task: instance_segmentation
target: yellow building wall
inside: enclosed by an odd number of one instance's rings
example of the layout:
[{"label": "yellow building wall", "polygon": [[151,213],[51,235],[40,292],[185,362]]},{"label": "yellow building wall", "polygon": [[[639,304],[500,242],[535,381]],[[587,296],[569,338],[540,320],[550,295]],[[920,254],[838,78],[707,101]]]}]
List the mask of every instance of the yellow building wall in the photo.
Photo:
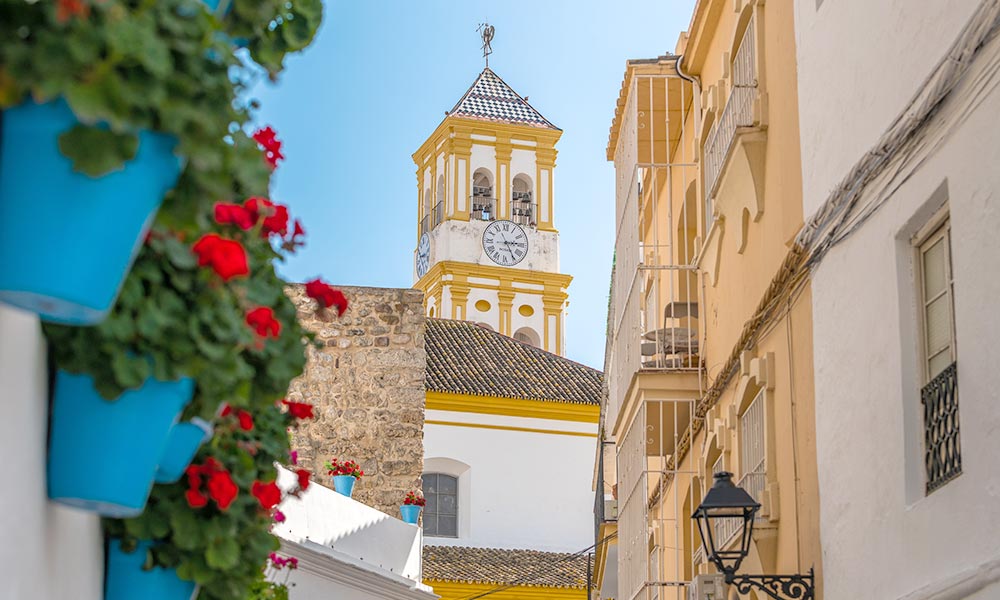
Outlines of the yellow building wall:
[{"label": "yellow building wall", "polygon": [[[645,209],[660,230],[692,226],[683,209],[693,203],[697,208],[698,266],[704,277],[698,297],[703,343],[700,354],[705,375],[703,390],[711,387],[742,337],[746,322],[753,316],[780,267],[803,220],[793,10],[791,3],[754,0],[699,0],[687,41],[682,41],[683,71],[701,81],[698,97],[683,116],[683,137],[672,149],[671,163],[684,164],[697,159],[699,175],[704,175],[704,151],[713,118],[719,118],[733,84],[731,63],[748,20],[753,17],[757,47],[758,97],[754,106],[755,127],[739,131],[721,176],[715,203],[715,225],[706,232],[704,179],[699,176],[694,195],[688,188],[693,177],[673,176],[645,192],[658,198],[657,206]],[[700,541],[689,517],[712,483],[712,465],[720,455],[737,483],[741,477],[739,415],[760,388],[764,388],[767,469],[764,506],[750,557],[744,563],[741,573],[805,573],[814,566],[819,581],[822,574],[815,447],[811,299],[807,283],[796,297],[775,308],[778,316],[742,356],[741,368],[700,423],[695,421],[696,432],[687,451],[674,458],[678,475],[662,486],[649,510],[649,524],[668,528],[669,543],[661,543],[659,581],[688,581],[694,573],[691,558]],[[660,248],[662,264],[684,264],[685,247]],[[662,587],[658,598],[686,598],[685,590]],[[672,289],[689,289],[690,281],[674,282]],[[639,232],[648,248],[652,229]],[[642,389],[630,391],[629,398],[643,397]],[[715,105],[717,114],[697,110]],[[636,386],[651,381],[637,378]],[[702,562],[701,572],[712,569]]]},{"label": "yellow building wall", "polygon": [[476,584],[453,582],[445,582],[430,580],[424,580],[425,585],[433,587],[434,593],[439,595],[443,600],[465,600],[487,592],[494,592],[485,597],[498,600],[582,600],[587,598],[587,589],[577,589],[525,586],[515,586],[507,588],[503,586],[487,584]]}]

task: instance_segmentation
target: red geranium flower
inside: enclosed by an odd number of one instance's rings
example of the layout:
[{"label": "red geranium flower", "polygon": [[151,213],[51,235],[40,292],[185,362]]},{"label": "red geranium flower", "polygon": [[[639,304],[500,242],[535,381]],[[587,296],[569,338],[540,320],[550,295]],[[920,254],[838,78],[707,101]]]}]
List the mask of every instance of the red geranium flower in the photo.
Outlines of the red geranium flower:
[{"label": "red geranium flower", "polygon": [[248,412],[244,410],[240,410],[237,412],[237,416],[241,429],[247,431],[253,430],[254,426],[252,415]]},{"label": "red geranium flower", "polygon": [[232,408],[228,403],[224,403],[220,412],[220,417],[224,417],[229,416],[232,412]]},{"label": "red geranium flower", "polygon": [[289,216],[288,211],[286,206],[274,203],[267,199],[259,197],[251,197],[244,203],[244,207],[253,218],[255,224],[262,215],[264,217],[263,224],[262,233],[265,237],[272,233],[283,236],[287,233]]},{"label": "red geranium flower", "polygon": [[315,279],[305,284],[305,293],[311,298],[315,299],[321,308],[328,308],[335,305],[337,308],[338,316],[340,316],[348,309],[348,301],[342,292],[333,288],[319,279]]},{"label": "red geranium flower", "polygon": [[284,399],[281,402],[287,406],[291,415],[298,419],[314,418],[313,405],[306,403],[295,402]]},{"label": "red geranium flower", "polygon": [[252,494],[257,498],[261,505],[265,510],[269,510],[281,502],[281,489],[273,482],[267,483],[263,483],[259,481],[255,481],[252,486]]},{"label": "red geranium flower", "polygon": [[72,16],[81,16],[85,17],[89,15],[89,6],[82,0],[58,0],[56,8],[56,13],[57,21],[64,23],[69,20]]},{"label": "red geranium flower", "polygon": [[189,505],[193,508],[202,508],[207,505],[209,499],[196,488],[191,488],[185,493],[185,497]]},{"label": "red geranium flower", "polygon": [[278,160],[285,158],[280,152],[282,143],[276,139],[276,135],[272,128],[270,126],[257,131],[253,135],[253,139],[264,148],[265,154],[265,158],[272,168],[276,168]]},{"label": "red geranium flower", "polygon": [[299,488],[304,491],[308,488],[310,482],[310,478],[311,472],[305,469],[297,469],[296,472],[298,478]]},{"label": "red geranium flower", "polygon": [[246,323],[255,330],[256,334],[262,337],[272,336],[276,338],[280,336],[281,324],[275,317],[272,309],[268,307],[259,307],[248,312],[246,316]]},{"label": "red geranium flower", "polygon": [[210,266],[225,282],[235,277],[249,275],[249,269],[245,250],[239,242],[223,238],[216,234],[205,234],[191,248],[197,256],[199,266]]},{"label": "red geranium flower", "polygon": [[227,471],[222,470],[214,472],[210,475],[207,485],[210,497],[215,501],[220,510],[226,511],[238,494],[238,488]]},{"label": "red geranium flower", "polygon": [[250,230],[256,223],[256,215],[243,206],[232,203],[223,203],[219,202],[214,205],[214,217],[217,223],[224,225],[229,224],[235,225],[243,230]]}]

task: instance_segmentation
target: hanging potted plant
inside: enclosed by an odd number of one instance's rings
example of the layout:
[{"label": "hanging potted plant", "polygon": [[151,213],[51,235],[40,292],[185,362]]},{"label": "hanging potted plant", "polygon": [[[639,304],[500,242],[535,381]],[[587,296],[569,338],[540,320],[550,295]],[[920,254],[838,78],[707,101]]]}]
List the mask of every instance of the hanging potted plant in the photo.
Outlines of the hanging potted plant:
[{"label": "hanging potted plant", "polygon": [[356,481],[364,476],[364,472],[357,463],[351,460],[347,460],[342,462],[335,458],[325,463],[325,467],[332,479],[335,491],[347,497],[351,497]]},{"label": "hanging potted plant", "polygon": [[186,581],[177,576],[176,570],[155,566],[154,554],[156,550],[155,545],[149,542],[123,541],[119,539],[110,539],[106,547],[105,600],[132,600],[139,597],[145,600],[194,600],[198,594],[197,585],[192,581]]},{"label": "hanging potted plant", "polygon": [[[265,404],[254,403],[254,407],[224,411],[216,420],[216,435],[200,451],[180,482],[155,487],[145,511],[138,517],[123,520],[105,519],[105,533],[125,546],[143,542],[151,547],[145,568],[161,569],[188,583],[199,585],[199,600],[222,600],[245,597],[259,585],[261,569],[270,554],[278,549],[279,541],[270,531],[273,524],[285,520],[277,507],[288,495],[297,496],[311,484],[309,470],[292,467],[298,478],[297,485],[283,492],[277,485],[275,463],[287,461],[290,453],[287,431],[300,421],[284,403],[271,401]],[[186,596],[175,595],[169,598],[188,600]],[[137,592],[128,598],[145,597]]]},{"label": "hanging potted plant", "polygon": [[220,26],[202,5],[185,0],[133,3],[118,0],[35,3],[7,0],[0,3],[0,107],[3,111],[0,138],[0,300],[38,314],[46,321],[88,325],[101,321],[111,307],[143,237],[166,193],[174,186],[184,163],[216,161],[212,152],[229,133],[229,123],[245,121],[235,103],[237,89],[227,75],[239,64],[226,44],[213,36]]},{"label": "hanging potted plant", "polygon": [[400,510],[403,521],[409,524],[417,525],[421,509],[425,506],[426,501],[422,494],[417,491],[409,491],[404,498]]}]

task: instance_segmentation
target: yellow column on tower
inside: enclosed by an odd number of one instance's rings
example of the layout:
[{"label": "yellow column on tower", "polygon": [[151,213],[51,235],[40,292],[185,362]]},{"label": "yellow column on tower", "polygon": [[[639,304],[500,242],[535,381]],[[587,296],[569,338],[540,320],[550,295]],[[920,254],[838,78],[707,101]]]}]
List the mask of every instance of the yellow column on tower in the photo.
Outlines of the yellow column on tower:
[{"label": "yellow column on tower", "polygon": [[470,186],[471,178],[471,165],[472,147],[471,130],[456,127],[454,135],[451,141],[456,163],[454,175],[454,182],[455,188],[453,218],[460,220],[468,221],[470,210],[469,201],[471,194]]},{"label": "yellow column on tower", "polygon": [[498,218],[503,219],[509,219],[511,214],[510,209],[510,202],[511,196],[510,189],[511,174],[510,174],[512,150],[511,140],[510,136],[499,133],[496,138],[496,180],[494,194],[497,205],[496,209]]},{"label": "yellow column on tower", "polygon": [[452,306],[452,319],[465,320],[467,313],[467,302],[470,289],[468,286],[459,286],[453,285],[449,287]]},{"label": "yellow column on tower", "polygon": [[553,145],[547,144],[540,144],[535,153],[536,159],[536,197],[538,201],[538,230],[554,231],[554,182],[553,178],[557,152]]},{"label": "yellow column on tower", "polygon": [[500,333],[507,335],[512,335],[511,326],[511,312],[515,295],[513,291],[500,290],[497,295],[498,299],[499,319]]}]

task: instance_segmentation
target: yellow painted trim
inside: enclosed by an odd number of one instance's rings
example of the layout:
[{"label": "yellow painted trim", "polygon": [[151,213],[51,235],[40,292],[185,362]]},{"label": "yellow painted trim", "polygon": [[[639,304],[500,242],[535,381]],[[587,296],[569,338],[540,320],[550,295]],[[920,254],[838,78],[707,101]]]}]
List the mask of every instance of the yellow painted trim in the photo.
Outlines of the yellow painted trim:
[{"label": "yellow painted trim", "polygon": [[[441,280],[444,275],[457,275],[465,277],[491,278],[499,280],[509,280],[516,283],[525,283],[545,286],[554,289],[564,289],[569,287],[573,277],[565,274],[555,273],[489,265],[481,265],[456,261],[439,261],[433,265],[415,286],[422,289],[434,280]],[[534,292],[540,294],[543,290],[516,290],[520,292],[530,293]]]},{"label": "yellow painted trim", "polygon": [[[583,588],[566,588],[523,586],[514,586],[490,594],[488,598],[499,600],[581,600],[587,598],[587,590]],[[440,596],[444,600],[455,600],[467,598],[502,588],[500,585],[443,581],[425,579],[424,583],[434,589],[434,593]]]},{"label": "yellow painted trim", "polygon": [[450,421],[430,420],[425,420],[425,424],[434,425],[463,427],[512,431],[547,434],[563,435],[594,438],[598,437],[596,433],[565,431],[546,429],[493,425]]},{"label": "yellow painted trim", "polygon": [[569,421],[575,422],[598,423],[600,412],[599,405],[582,404],[554,401],[518,399],[429,391],[426,394],[426,409],[481,414],[490,414],[506,416]]}]

